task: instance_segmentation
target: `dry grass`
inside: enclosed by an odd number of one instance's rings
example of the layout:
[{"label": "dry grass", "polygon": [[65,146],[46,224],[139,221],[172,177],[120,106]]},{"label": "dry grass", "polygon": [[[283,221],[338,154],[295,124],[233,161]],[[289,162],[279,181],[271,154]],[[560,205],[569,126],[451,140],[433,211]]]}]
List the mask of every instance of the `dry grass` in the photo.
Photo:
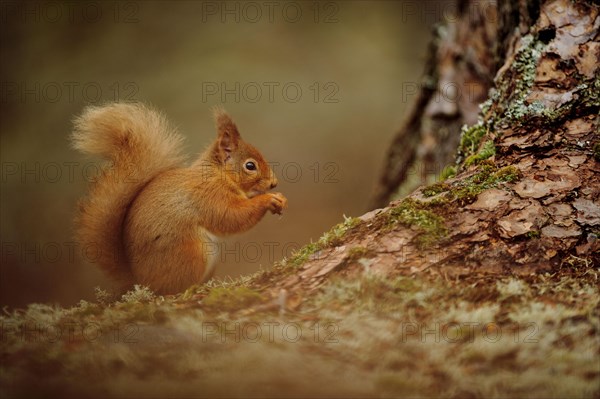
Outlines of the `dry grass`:
[{"label": "dry grass", "polygon": [[2,316],[2,397],[41,395],[123,397],[295,397],[528,397],[596,397],[600,391],[598,284],[595,269],[576,276],[566,273],[524,279],[512,277],[451,282],[433,278],[383,278],[367,274],[352,281],[336,277],[292,312],[278,306],[266,306],[272,301],[249,279],[196,287],[177,297],[155,297],[142,287],[111,304],[82,302],[70,310],[38,304]]}]

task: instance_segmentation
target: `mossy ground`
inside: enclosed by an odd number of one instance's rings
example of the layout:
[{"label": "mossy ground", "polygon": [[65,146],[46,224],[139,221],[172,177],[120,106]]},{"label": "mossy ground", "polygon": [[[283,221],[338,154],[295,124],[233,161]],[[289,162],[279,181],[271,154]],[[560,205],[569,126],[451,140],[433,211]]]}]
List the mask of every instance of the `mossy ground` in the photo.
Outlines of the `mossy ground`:
[{"label": "mossy ground", "polygon": [[488,189],[497,187],[502,183],[511,183],[517,181],[520,177],[520,172],[515,166],[509,166],[498,168],[492,163],[482,165],[475,174],[459,182],[445,195],[447,199],[452,201],[456,200],[462,205],[474,201],[481,192]]},{"label": "mossy ground", "polygon": [[480,162],[489,158],[495,155],[496,151],[494,143],[490,140],[485,142],[479,152],[468,157],[465,161],[465,166],[469,166],[480,163]]},{"label": "mossy ground", "polygon": [[347,232],[360,224],[360,220],[357,218],[352,218],[344,217],[344,221],[336,225],[323,235],[317,242],[308,244],[298,250],[288,259],[284,260],[283,264],[297,266],[301,265],[308,260],[310,256],[320,250],[337,244],[345,236]]},{"label": "mossy ground", "polygon": [[271,306],[255,277],[192,288],[179,296],[159,297],[140,287],[119,301],[108,304],[83,302],[70,309],[33,304],[24,310],[7,312],[2,317],[2,362],[0,378],[3,397],[39,395],[109,397],[167,396],[188,397],[308,397],[312,396],[365,397],[481,397],[492,398],[519,397],[596,397],[600,392],[600,371],[597,359],[600,349],[598,271],[567,264],[556,274],[522,278],[472,277],[466,280],[450,281],[434,277],[382,277],[366,272],[356,279],[332,278],[316,294],[305,298],[294,312]]},{"label": "mossy ground", "polygon": [[487,131],[486,127],[482,123],[478,123],[470,127],[463,126],[461,133],[461,138],[459,146],[459,154],[463,157],[468,157],[475,153],[479,145],[482,138],[486,135]]},{"label": "mossy ground", "polygon": [[494,162],[487,160],[482,160],[472,174],[465,177],[450,184],[442,181],[426,187],[421,190],[422,194],[426,197],[435,197],[427,202],[428,206],[444,205],[456,201],[461,206],[475,201],[479,194],[488,189],[497,187],[504,183],[513,183],[517,181],[521,178],[521,173],[518,168],[511,166],[507,166],[498,168]]},{"label": "mossy ground", "polygon": [[401,224],[407,227],[415,227],[421,231],[417,238],[417,245],[421,248],[425,248],[443,238],[447,233],[444,223],[444,218],[431,210],[429,205],[411,198],[407,198],[391,209],[387,215],[387,227],[391,228],[398,224]]}]

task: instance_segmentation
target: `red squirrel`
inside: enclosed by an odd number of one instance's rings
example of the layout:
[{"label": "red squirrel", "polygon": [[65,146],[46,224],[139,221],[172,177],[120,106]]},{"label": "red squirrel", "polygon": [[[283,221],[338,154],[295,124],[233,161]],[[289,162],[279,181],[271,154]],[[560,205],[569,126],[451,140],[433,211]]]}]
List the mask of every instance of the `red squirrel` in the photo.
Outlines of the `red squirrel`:
[{"label": "red squirrel", "polygon": [[99,155],[110,161],[91,185],[88,196],[80,201],[76,222],[78,240],[83,245],[98,248],[98,263],[103,270],[126,287],[138,284],[146,286],[160,294],[173,294],[184,290],[193,284],[205,282],[212,276],[218,237],[246,231],[259,222],[267,211],[280,215],[287,205],[287,199],[280,193],[269,193],[278,183],[273,171],[257,149],[242,139],[235,123],[222,108],[215,108],[214,115],[218,138],[189,166],[184,166],[184,158],[181,152],[182,136],[172,128],[162,114],[140,103],[114,103],[109,105],[88,107],[76,120],[72,140],[73,146],[84,153]]}]

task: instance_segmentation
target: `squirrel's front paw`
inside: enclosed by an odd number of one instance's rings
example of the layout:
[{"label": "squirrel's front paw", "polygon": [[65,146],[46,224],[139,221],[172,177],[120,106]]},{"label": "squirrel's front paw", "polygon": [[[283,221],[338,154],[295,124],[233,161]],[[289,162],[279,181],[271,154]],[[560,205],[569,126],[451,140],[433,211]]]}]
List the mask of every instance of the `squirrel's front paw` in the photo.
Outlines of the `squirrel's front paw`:
[{"label": "squirrel's front paw", "polygon": [[287,199],[280,193],[269,193],[270,200],[269,209],[273,214],[281,214],[283,210],[287,207]]}]

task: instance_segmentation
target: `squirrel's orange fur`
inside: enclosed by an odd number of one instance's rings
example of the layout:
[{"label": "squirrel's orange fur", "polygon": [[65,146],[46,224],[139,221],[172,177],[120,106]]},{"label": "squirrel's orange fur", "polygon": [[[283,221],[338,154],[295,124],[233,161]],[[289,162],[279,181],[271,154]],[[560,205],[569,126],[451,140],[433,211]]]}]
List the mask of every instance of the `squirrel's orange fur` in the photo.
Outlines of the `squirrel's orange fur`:
[{"label": "squirrel's orange fur", "polygon": [[214,113],[217,130],[217,139],[190,167],[184,167],[181,152],[182,137],[169,125],[161,114],[140,104],[117,103],[99,107],[91,105],[75,121],[75,130],[72,137],[74,147],[85,153],[100,155],[112,162],[101,173],[91,187],[88,197],[81,201],[77,218],[78,238],[82,245],[98,255],[98,263],[111,276],[128,286],[135,284],[144,285],[161,294],[176,293],[195,283],[206,281],[212,273],[211,264],[217,252],[217,237],[246,231],[260,221],[267,210],[279,214],[287,205],[287,199],[281,193],[266,193],[278,183],[271,169],[257,149],[242,140],[235,124],[223,109],[217,108]]}]

